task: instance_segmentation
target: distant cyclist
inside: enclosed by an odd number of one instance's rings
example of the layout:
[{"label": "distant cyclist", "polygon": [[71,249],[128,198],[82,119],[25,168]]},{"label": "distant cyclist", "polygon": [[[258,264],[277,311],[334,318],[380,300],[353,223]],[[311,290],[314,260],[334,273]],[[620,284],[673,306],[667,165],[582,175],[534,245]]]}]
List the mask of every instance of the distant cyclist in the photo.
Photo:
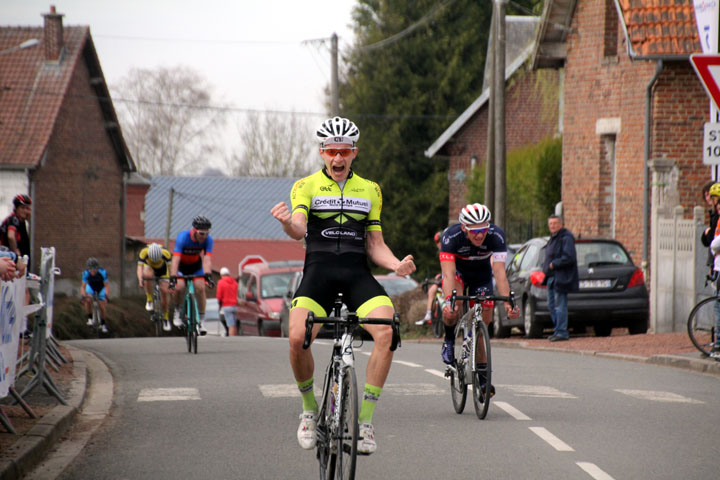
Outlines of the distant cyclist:
[{"label": "distant cyclist", "polygon": [[[491,213],[487,207],[478,203],[466,205],[459,213],[459,223],[448,227],[441,236],[440,260],[443,278],[442,290],[448,299],[455,289],[460,295],[467,286],[471,296],[480,294],[493,295],[492,279],[494,275],[500,296],[509,296],[510,290],[505,270],[507,251],[504,231],[496,225],[490,223]],[[445,325],[445,338],[442,348],[442,360],[447,364],[452,364],[454,360],[455,325],[458,323],[460,302],[456,306],[455,311],[451,309],[450,301],[446,301],[443,311],[443,318]],[[483,307],[483,320],[487,326],[492,319],[493,302],[487,302]],[[518,308],[512,309],[506,301],[504,305],[508,318],[516,318],[519,314]],[[495,390],[491,385],[491,396]]]},{"label": "distant cyclist", "polygon": [[[193,220],[191,229],[180,232],[177,237],[174,246],[170,272],[171,276],[202,276],[209,277],[212,271],[212,258],[213,240],[209,233],[211,226],[210,220],[203,216],[196,216]],[[193,282],[197,300],[200,332],[202,336],[207,333],[203,325],[205,317],[206,299],[205,280],[197,277]],[[185,280],[178,278],[174,296],[175,308],[173,322],[176,327],[183,327],[183,322],[180,316],[180,305],[182,305],[185,285]]]},{"label": "distant cyclist", "polygon": [[87,325],[93,326],[92,311],[93,294],[97,293],[101,317],[101,323],[100,328],[103,333],[109,333],[105,323],[106,315],[106,307],[109,295],[109,278],[106,270],[102,268],[96,258],[90,257],[85,264],[87,268],[82,274],[82,279],[81,290],[82,298],[88,318]]},{"label": "distant cyclist", "polygon": [[137,276],[140,288],[145,290],[146,296],[146,311],[153,311],[154,307],[153,302],[153,279],[160,276],[159,282],[163,315],[163,331],[170,331],[171,327],[169,319],[169,287],[170,265],[172,254],[158,243],[153,243],[139,251],[138,259]]},{"label": "distant cyclist", "polygon": [[[415,322],[416,325],[426,325],[430,322],[432,314],[432,305],[438,290],[439,286],[435,284],[428,284],[427,287],[427,301],[426,312],[424,318],[420,320]],[[440,237],[443,231],[437,231],[434,236],[434,242],[436,246],[439,253],[441,246],[440,241]],[[435,280],[441,280],[442,276],[440,272],[435,276]]]},{"label": "distant cyclist", "polygon": [[[305,321],[309,312],[325,318],[331,311],[337,294],[341,292],[348,309],[363,317],[389,318],[393,316],[394,308],[386,292],[369,271],[368,258],[377,265],[403,275],[413,273],[415,266],[411,254],[399,261],[384,242],[380,219],[382,200],[379,185],[355,174],[351,168],[358,151],[359,128],[347,118],[334,117],[323,122],[315,133],[325,168],[312,175],[297,181],[291,191],[292,213],[283,201],[271,208],[271,214],[280,222],[285,233],[295,240],[306,239],[306,251],[303,278],[293,298],[289,321],[290,363],[302,397],[303,409],[297,434],[299,445],[305,449],[315,448],[318,406],[313,391],[314,360],[311,350],[302,348],[305,332]],[[365,329],[373,336],[374,343],[367,369],[359,420],[358,452],[371,455],[376,449],[372,416],[390,368],[393,355],[391,350],[392,328],[388,325],[364,325]],[[313,330],[313,339],[320,329],[319,323]]]}]

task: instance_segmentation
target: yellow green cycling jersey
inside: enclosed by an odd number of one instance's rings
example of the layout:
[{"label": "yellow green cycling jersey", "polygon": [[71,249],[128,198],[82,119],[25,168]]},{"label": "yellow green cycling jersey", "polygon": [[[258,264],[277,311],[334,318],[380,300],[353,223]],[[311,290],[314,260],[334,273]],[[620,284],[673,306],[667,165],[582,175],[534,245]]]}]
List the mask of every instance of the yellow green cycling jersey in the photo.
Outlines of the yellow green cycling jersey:
[{"label": "yellow green cycling jersey", "polygon": [[167,262],[171,262],[172,255],[167,249],[163,248],[161,260],[157,262],[153,262],[149,257],[149,247],[144,247],[140,252],[138,256],[138,263],[143,265],[147,265],[154,270],[161,270],[162,268],[167,266]]},{"label": "yellow green cycling jersey", "polygon": [[382,206],[382,194],[378,185],[357,175],[351,170],[342,187],[323,170],[295,182],[291,192],[292,213],[303,212],[307,218],[306,247],[306,255],[317,252],[346,253],[365,253],[366,231],[381,231],[380,215]]}]

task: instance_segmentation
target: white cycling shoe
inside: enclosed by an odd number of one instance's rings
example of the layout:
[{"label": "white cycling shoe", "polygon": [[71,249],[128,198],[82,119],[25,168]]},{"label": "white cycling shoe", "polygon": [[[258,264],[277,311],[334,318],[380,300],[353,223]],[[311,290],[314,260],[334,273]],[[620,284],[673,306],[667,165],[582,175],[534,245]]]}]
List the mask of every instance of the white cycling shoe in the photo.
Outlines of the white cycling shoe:
[{"label": "white cycling shoe", "polygon": [[183,323],[180,314],[179,310],[175,310],[173,318],[173,322],[174,326],[179,328],[183,327]]},{"label": "white cycling shoe", "polygon": [[314,449],[316,444],[316,437],[317,413],[312,411],[304,411],[300,416],[301,421],[297,431],[297,438],[301,448],[308,450]]},{"label": "white cycling shoe", "polygon": [[377,447],[374,437],[374,426],[370,423],[366,422],[360,424],[359,429],[358,441],[358,445],[357,449],[358,453],[365,455],[370,455],[376,451]]},{"label": "white cycling shoe", "polygon": [[147,301],[145,305],[145,307],[146,311],[150,312],[153,311],[154,307],[154,305],[152,301]]}]

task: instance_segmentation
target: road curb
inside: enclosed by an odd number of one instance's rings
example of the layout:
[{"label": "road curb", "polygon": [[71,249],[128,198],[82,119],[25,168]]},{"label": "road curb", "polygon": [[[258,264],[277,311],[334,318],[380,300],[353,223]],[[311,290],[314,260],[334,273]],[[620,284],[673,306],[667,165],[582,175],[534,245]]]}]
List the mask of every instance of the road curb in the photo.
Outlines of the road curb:
[{"label": "road curb", "polygon": [[87,362],[82,351],[70,346],[66,346],[73,360],[73,379],[70,387],[64,397],[68,405],[59,405],[55,407],[38,421],[35,425],[6,451],[0,454],[0,480],[19,480],[26,475],[45,458],[48,450],[72,425],[87,392]]},{"label": "road curb", "polygon": [[705,373],[715,375],[720,375],[720,362],[713,360],[709,360],[697,358],[690,358],[678,355],[655,355],[647,359],[648,363],[660,365],[664,365],[696,371],[701,373]]}]

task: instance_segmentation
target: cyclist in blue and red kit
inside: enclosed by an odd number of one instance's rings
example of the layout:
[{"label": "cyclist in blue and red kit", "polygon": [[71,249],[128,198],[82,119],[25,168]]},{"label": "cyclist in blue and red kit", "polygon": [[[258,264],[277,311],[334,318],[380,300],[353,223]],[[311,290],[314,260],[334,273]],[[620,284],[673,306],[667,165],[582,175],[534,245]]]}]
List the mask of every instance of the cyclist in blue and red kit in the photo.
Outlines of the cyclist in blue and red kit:
[{"label": "cyclist in blue and red kit", "polygon": [[[209,277],[212,271],[212,265],[211,261],[213,245],[213,240],[209,233],[211,226],[210,220],[203,216],[196,216],[193,220],[191,229],[180,232],[175,241],[171,263],[170,273],[171,277],[182,276],[202,276]],[[206,303],[205,280],[197,277],[193,281],[198,307],[200,332],[202,336],[207,333],[203,326]],[[175,309],[173,323],[176,327],[182,327],[183,323],[180,314],[180,308],[184,294],[185,282],[182,278],[178,278],[175,290]]]},{"label": "cyclist in blue and red kit", "polygon": [[[442,272],[442,290],[448,299],[454,289],[460,294],[468,287],[468,295],[472,296],[482,294],[493,295],[493,285],[492,280],[494,275],[499,294],[508,297],[510,290],[505,270],[507,251],[504,231],[496,225],[490,223],[491,213],[487,207],[478,203],[466,205],[459,213],[459,223],[446,228],[441,237],[440,261]],[[454,360],[455,327],[459,317],[458,309],[460,301],[452,311],[450,301],[446,301],[443,311],[443,320],[445,324],[445,338],[442,348],[442,359],[447,364],[452,364]],[[488,301],[483,307],[482,315],[484,323],[488,326],[492,318],[493,302]],[[503,302],[508,318],[517,318],[520,310],[511,308],[509,303]]]}]

